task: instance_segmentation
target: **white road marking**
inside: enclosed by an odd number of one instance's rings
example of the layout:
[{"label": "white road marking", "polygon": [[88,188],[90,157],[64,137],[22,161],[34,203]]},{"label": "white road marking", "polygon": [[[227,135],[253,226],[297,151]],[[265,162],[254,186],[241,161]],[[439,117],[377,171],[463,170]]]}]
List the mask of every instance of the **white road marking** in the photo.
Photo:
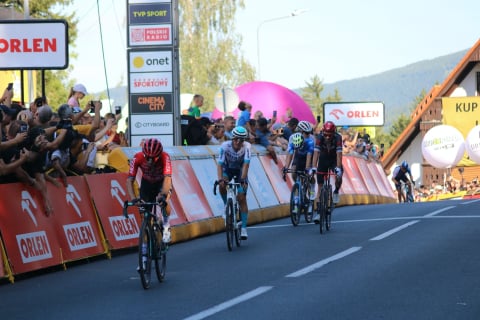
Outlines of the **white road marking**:
[{"label": "white road marking", "polygon": [[413,220],[415,221],[411,221],[400,226],[390,230],[375,237],[370,239],[370,241],[376,241],[381,240],[391,235],[408,227],[419,222],[421,220]]},{"label": "white road marking", "polygon": [[272,289],[272,286],[263,286],[251,291],[232,299],[205,310],[193,315],[186,318],[183,320],[198,320],[206,318],[219,312],[229,308],[235,305],[245,301],[251,299],[268,291]]},{"label": "white road marking", "polygon": [[450,207],[446,207],[442,209],[437,210],[429,214],[423,216],[426,217],[431,217],[436,215],[442,212],[449,210],[453,208],[455,208],[455,206],[448,206]]},{"label": "white road marking", "polygon": [[353,247],[337,254],[317,262],[311,265],[297,271],[290,274],[286,275],[286,277],[298,277],[302,276],[319,268],[329,263],[347,256],[360,250],[363,247]]}]

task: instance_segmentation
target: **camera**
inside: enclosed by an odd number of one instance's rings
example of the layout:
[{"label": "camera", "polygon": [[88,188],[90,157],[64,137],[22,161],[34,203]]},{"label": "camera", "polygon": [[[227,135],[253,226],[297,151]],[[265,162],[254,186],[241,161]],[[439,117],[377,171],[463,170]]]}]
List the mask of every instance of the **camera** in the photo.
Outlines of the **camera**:
[{"label": "camera", "polygon": [[90,108],[89,112],[91,113],[95,113],[95,103],[102,103],[99,101],[92,100],[89,102]]}]

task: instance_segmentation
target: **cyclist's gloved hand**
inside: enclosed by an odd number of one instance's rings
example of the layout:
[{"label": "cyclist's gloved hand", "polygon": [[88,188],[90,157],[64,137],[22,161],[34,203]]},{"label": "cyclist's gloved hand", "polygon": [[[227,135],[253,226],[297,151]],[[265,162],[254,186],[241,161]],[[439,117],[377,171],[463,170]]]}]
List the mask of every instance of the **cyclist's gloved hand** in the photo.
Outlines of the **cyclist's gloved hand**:
[{"label": "cyclist's gloved hand", "polygon": [[165,194],[161,194],[157,197],[157,201],[161,204],[167,203],[166,202],[166,196]]},{"label": "cyclist's gloved hand", "polygon": [[334,170],[334,171],[336,175],[336,176],[341,177],[342,175],[342,169],[340,167],[336,167]]},{"label": "cyclist's gloved hand", "polygon": [[248,186],[248,182],[247,179],[239,179],[239,183],[243,186],[242,187],[246,188],[244,187]]},{"label": "cyclist's gloved hand", "polygon": [[285,167],[282,168],[282,173],[285,174],[287,173],[288,169]]},{"label": "cyclist's gloved hand", "polygon": [[316,172],[316,168],[310,168],[308,173],[310,174],[308,175],[314,175]]}]

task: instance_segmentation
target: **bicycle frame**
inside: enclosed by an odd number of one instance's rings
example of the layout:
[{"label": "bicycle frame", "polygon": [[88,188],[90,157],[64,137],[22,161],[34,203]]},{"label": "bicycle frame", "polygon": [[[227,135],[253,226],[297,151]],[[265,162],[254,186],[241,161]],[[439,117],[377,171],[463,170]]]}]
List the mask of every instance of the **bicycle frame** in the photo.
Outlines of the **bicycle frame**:
[{"label": "bicycle frame", "polygon": [[332,185],[330,180],[331,176],[336,176],[331,167],[325,172],[317,172],[318,178],[323,178],[323,183],[322,187],[320,191],[319,202],[317,208],[318,213],[320,217],[320,223],[319,221],[320,228],[320,232],[322,235],[324,226],[327,231],[331,229],[331,216],[334,208],[333,199],[333,194]]},{"label": "bicycle frame", "polygon": [[[290,201],[290,215],[293,226],[298,226],[300,219],[301,214],[303,213],[305,217],[306,222],[309,223],[312,221],[313,215],[313,201],[309,199],[310,185],[310,181],[309,176],[304,172],[306,171],[298,170],[287,169],[283,175],[283,179],[286,180],[286,173],[295,173],[296,177],[295,181],[292,187]],[[295,199],[298,195],[298,203],[295,203]]]},{"label": "bicycle frame", "polygon": [[[128,218],[127,208],[130,206],[135,206],[139,207],[139,211],[143,221],[139,233],[139,270],[141,282],[144,289],[148,289],[150,287],[151,279],[151,272],[152,262],[154,262],[157,277],[160,282],[164,281],[166,266],[166,253],[168,249],[168,244],[163,241],[163,215],[166,205],[165,203],[153,202],[131,202],[125,201],[124,206],[123,215]],[[162,216],[162,220],[156,213],[156,208],[160,208],[160,213]],[[153,207],[153,211],[149,209]]]},{"label": "bicycle frame", "polygon": [[411,182],[405,182],[401,181],[402,186],[400,192],[402,192],[404,197],[404,201],[407,202],[414,202],[414,198],[413,193],[411,189]]},{"label": "bicycle frame", "polygon": [[[225,219],[225,228],[227,240],[227,247],[230,252],[233,248],[233,238],[235,238],[235,242],[238,248],[241,244],[241,223],[239,220],[239,204],[237,198],[238,192],[238,188],[242,185],[235,181],[236,177],[233,177],[226,185],[227,194],[224,219]],[[219,184],[219,181],[215,181],[214,186],[214,195],[216,195],[216,189]]]}]

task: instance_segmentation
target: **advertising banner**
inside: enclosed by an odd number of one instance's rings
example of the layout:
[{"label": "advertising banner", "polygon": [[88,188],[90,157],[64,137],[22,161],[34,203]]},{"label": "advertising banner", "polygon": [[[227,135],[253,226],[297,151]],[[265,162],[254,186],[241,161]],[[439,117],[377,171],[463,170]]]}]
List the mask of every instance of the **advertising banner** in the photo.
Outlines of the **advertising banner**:
[{"label": "advertising banner", "polygon": [[376,162],[373,162],[368,165],[368,167],[372,175],[376,182],[381,195],[386,197],[390,197],[394,198],[396,196],[394,195],[392,186],[388,180],[388,177],[387,177],[381,164]]},{"label": "advertising banner", "polygon": [[338,126],[383,126],[385,117],[385,108],[383,102],[327,102],[323,104],[324,121],[332,121]]},{"label": "advertising banner", "polygon": [[67,188],[57,188],[49,183],[48,187],[50,195],[56,195],[51,197],[51,201],[54,209],[53,219],[56,226],[55,230],[62,252],[63,260],[68,261],[79,260],[79,259],[101,254],[107,252],[103,234],[100,228],[87,184],[84,176],[67,177],[68,184]]},{"label": "advertising banner", "polygon": [[[62,264],[63,263],[60,244],[56,230],[59,226],[55,222],[55,215],[61,215],[55,212],[50,218],[45,215],[43,200],[38,192],[33,188],[20,183],[12,183],[10,184],[0,184],[0,193],[4,199],[11,199],[8,201],[2,201],[0,205],[0,228],[5,247],[13,274],[18,274],[28,272]],[[58,190],[50,190],[53,192]]]}]

